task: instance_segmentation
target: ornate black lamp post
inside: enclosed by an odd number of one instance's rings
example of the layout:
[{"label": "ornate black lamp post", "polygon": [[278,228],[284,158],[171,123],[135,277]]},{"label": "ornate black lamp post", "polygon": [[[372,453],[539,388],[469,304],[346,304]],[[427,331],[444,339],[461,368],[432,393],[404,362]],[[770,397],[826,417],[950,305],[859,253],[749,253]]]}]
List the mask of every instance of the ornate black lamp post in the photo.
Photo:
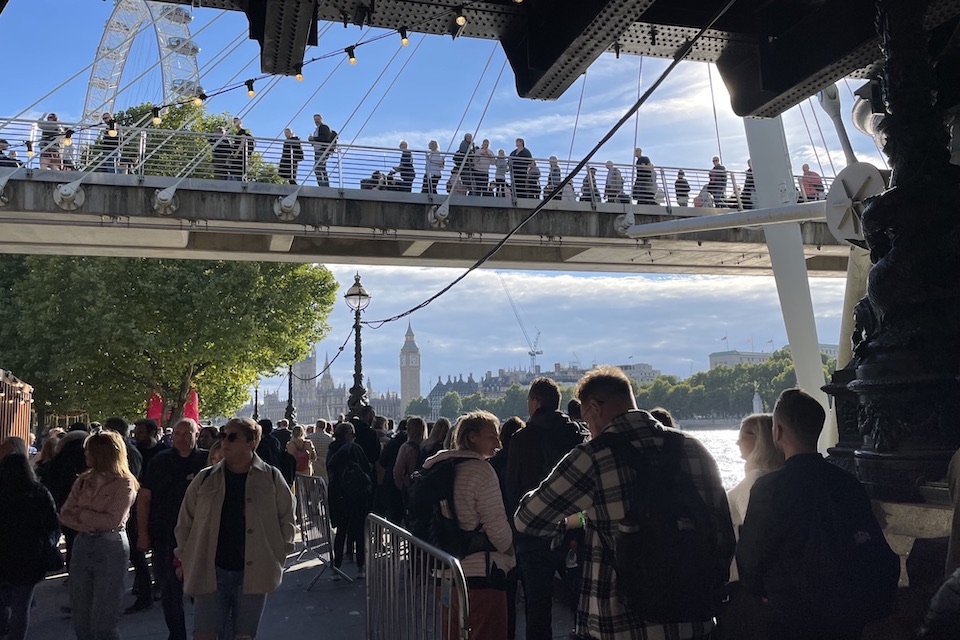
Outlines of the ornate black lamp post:
[{"label": "ornate black lamp post", "polygon": [[259,378],[255,386],[255,390],[254,403],[252,415],[252,419],[255,421],[259,421],[259,384]]},{"label": "ornate black lamp post", "polygon": [[354,283],[347,292],[344,297],[349,307],[354,311],[355,317],[354,329],[355,345],[354,381],[348,401],[348,409],[351,416],[355,416],[359,408],[368,404],[366,390],[363,385],[361,337],[361,313],[369,304],[371,297],[363,287],[361,283],[359,274],[356,274]]},{"label": "ornate black lamp post", "polygon": [[284,415],[291,429],[296,423],[296,410],[293,403],[293,367],[291,363],[288,367],[288,396]]}]

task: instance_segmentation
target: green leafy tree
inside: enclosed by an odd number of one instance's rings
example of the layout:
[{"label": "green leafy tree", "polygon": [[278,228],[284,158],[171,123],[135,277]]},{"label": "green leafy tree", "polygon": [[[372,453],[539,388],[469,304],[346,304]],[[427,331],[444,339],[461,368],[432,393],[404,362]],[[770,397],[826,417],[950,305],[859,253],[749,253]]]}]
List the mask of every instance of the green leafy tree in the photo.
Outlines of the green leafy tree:
[{"label": "green leafy tree", "polygon": [[440,415],[448,418],[452,421],[456,419],[461,414],[463,407],[462,399],[459,393],[455,391],[448,391],[441,400],[440,409]]},{"label": "green leafy tree", "polygon": [[513,416],[518,416],[524,419],[529,415],[527,402],[528,388],[515,383],[508,388],[503,397],[501,402],[500,411],[497,415],[503,419]]},{"label": "green leafy tree", "polygon": [[409,402],[406,408],[405,414],[419,416],[423,417],[430,416],[432,409],[428,399],[421,397],[417,397]]},{"label": "green leafy tree", "polygon": [[[214,178],[212,155],[213,143],[218,139],[220,127],[224,127],[229,134],[233,131],[232,118],[228,113],[212,114],[202,105],[198,107],[188,103],[168,108],[162,115],[161,124],[153,125],[152,116],[153,104],[148,102],[114,113],[122,140],[122,157],[129,159],[131,164],[137,158],[144,157],[144,171],[149,175],[174,176],[186,171],[191,178]],[[261,153],[254,151],[248,159],[247,174],[249,180],[260,182],[283,183],[276,166],[266,161]],[[146,128],[143,137],[123,131],[125,127]],[[101,154],[102,136],[93,147],[93,154]]]},{"label": "green leafy tree", "polygon": [[178,417],[191,389],[199,391],[202,411],[208,415],[229,415],[248,399],[247,390],[260,375],[303,357],[327,332],[326,318],[333,304],[337,285],[327,268],[315,265],[271,263],[53,257],[33,256],[26,259],[27,274],[13,285],[11,299],[17,310],[17,341],[0,345],[0,360],[25,363],[27,372],[37,372],[39,381],[49,386],[43,391],[60,406],[86,409],[92,416],[140,414],[151,391],[162,396]]}]

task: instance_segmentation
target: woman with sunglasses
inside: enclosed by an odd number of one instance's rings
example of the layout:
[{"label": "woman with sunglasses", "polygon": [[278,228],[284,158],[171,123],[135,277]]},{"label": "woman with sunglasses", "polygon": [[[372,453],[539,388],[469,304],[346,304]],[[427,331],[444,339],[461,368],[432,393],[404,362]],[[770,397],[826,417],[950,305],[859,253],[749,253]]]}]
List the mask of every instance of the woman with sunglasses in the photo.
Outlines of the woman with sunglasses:
[{"label": "woman with sunglasses", "polygon": [[139,488],[138,482],[129,469],[125,443],[119,434],[109,429],[85,438],[84,447],[87,470],[77,478],[60,512],[60,523],[78,532],[74,543],[69,566],[69,582],[73,625],[79,640],[119,639],[118,623],[123,611],[124,583],[128,566],[129,546],[124,526]]},{"label": "woman with sunglasses", "polygon": [[[195,598],[194,619],[194,639],[199,640],[240,637],[255,638],[267,595],[280,585],[285,557],[294,549],[294,501],[288,486],[277,469],[263,462],[254,452],[261,438],[261,427],[250,418],[231,418],[219,434],[223,460],[197,474],[188,488],[181,507],[175,533],[177,544],[175,565],[179,561],[178,573],[184,581],[184,591]],[[224,633],[231,618],[233,627],[229,633]]]}]

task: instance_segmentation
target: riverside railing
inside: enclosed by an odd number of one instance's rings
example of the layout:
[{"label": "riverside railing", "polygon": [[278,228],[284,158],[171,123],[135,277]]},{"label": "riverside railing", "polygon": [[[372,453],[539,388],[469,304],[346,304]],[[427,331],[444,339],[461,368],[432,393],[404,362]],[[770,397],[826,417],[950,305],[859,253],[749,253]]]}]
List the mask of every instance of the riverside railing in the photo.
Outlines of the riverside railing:
[{"label": "riverside railing", "polygon": [[[401,149],[356,145],[315,145],[305,140],[290,140],[164,129],[151,126],[135,128],[117,127],[112,137],[103,125],[85,128],[77,124],[59,123],[64,133],[52,140],[42,139],[37,121],[12,119],[0,126],[0,139],[6,139],[15,161],[30,169],[50,168],[77,171],[248,182],[295,183],[307,186],[322,185],[340,190],[361,189],[426,192],[430,185],[424,183],[427,149],[409,149],[412,167],[401,168]],[[581,170],[557,199],[602,202],[638,203],[671,207],[711,206],[715,208],[751,209],[752,183],[746,172],[726,171],[724,185],[711,188],[710,169],[611,164],[596,162]],[[472,168],[458,171],[459,154],[442,152],[444,167],[436,188],[439,194],[503,195],[515,205],[517,198],[541,198],[552,190],[551,168],[555,166],[563,178],[577,163],[538,157],[529,159],[529,166],[536,168],[538,174],[507,171],[505,191],[497,189],[496,150],[492,157],[481,160],[474,154]],[[804,201],[804,177],[793,176],[798,201]],[[623,182],[620,190],[607,183],[616,168]],[[833,178],[823,177],[821,194],[828,191]],[[690,190],[682,188],[681,172]],[[514,184],[522,181],[521,188],[513,189]]]},{"label": "riverside railing", "polygon": [[470,632],[468,621],[470,604],[467,585],[460,562],[455,557],[420,540],[405,530],[372,513],[366,519],[366,640],[468,640]]}]

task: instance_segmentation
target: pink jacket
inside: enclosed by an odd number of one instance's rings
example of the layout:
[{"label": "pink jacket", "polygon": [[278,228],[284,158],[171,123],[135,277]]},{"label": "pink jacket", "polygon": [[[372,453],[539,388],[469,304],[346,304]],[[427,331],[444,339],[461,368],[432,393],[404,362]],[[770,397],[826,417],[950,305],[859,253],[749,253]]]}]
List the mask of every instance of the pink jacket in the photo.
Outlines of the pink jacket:
[{"label": "pink jacket", "polygon": [[60,520],[63,525],[82,533],[91,533],[117,531],[123,528],[129,514],[130,508],[136,499],[137,491],[132,477],[124,476],[108,476],[100,473],[88,472],[79,476],[60,512]]}]

